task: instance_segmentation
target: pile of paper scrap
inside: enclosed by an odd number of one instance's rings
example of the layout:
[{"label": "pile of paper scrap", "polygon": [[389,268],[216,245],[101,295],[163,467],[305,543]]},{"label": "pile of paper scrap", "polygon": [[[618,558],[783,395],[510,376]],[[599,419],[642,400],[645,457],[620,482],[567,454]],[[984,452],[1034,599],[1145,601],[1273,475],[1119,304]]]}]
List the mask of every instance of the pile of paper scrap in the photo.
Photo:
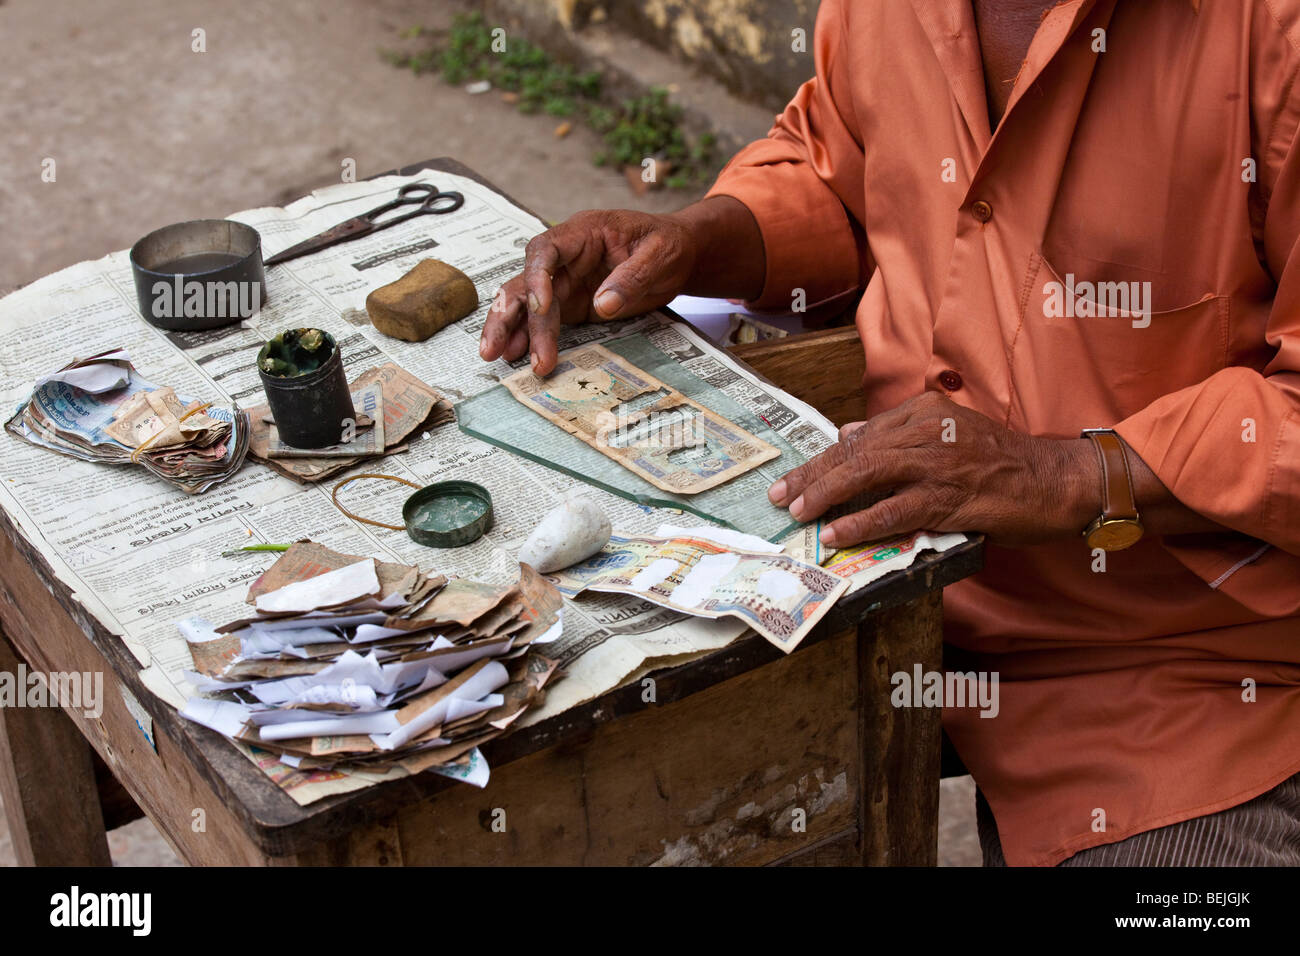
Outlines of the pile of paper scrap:
[{"label": "pile of paper scrap", "polygon": [[205,696],[190,698],[182,715],[246,744],[278,754],[280,762],[299,770],[327,769],[403,775],[467,764],[478,745],[498,735],[543,698],[545,684],[556,675],[558,665],[536,649],[560,636],[562,595],[526,564],[516,585],[501,588],[424,572],[415,567],[341,554],[313,542],[292,545],[251,587],[247,599],[255,613],[217,628],[194,620],[181,623],[196,668],[188,677]]},{"label": "pile of paper scrap", "polygon": [[159,387],[143,379],[134,368],[125,350],[115,349],[70,364],[38,381],[30,397],[6,424],[7,430],[26,441],[87,461],[140,465],[188,494],[200,493],[237,472],[249,448],[250,416],[236,409],[215,408],[199,400],[178,395],[171,387]]},{"label": "pile of paper scrap", "polygon": [[251,455],[286,476],[303,483],[317,482],[339,473],[366,459],[407,450],[406,440],[418,428],[430,429],[455,419],[451,404],[436,391],[392,362],[367,370],[350,383],[354,407],[358,414],[354,432],[340,436],[340,443],[320,449],[299,449],[281,442],[268,405],[263,404],[248,411],[252,420]]}]

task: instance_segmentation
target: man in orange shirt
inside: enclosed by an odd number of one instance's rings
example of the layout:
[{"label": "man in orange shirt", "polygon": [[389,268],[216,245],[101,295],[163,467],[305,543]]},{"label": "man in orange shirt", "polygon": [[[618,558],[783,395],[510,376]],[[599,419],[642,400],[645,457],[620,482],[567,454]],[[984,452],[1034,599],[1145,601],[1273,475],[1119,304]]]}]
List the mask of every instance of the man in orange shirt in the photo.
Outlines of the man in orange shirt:
[{"label": "man in orange shirt", "polygon": [[1300,863],[1300,210],[1300,0],[894,0],[868,3],[822,0],[814,43],[816,76],[799,90],[768,136],[738,153],[704,200],[663,218],[624,210],[583,212],[531,242],[523,274],[503,286],[482,336],[483,357],[530,358],[539,375],[554,367],[559,324],[636,315],[685,293],[743,298],[758,309],[856,300],[870,420],[845,429],[837,446],[772,485],[771,499],[805,522],[864,491],[891,492],[876,505],[828,524],[822,540],[837,547],[923,528],[988,534],[986,570],[944,593],[948,666],[1000,675],[1000,712],[987,721],[974,709],[945,709],[945,729],[980,788],[979,813],[986,863]]}]

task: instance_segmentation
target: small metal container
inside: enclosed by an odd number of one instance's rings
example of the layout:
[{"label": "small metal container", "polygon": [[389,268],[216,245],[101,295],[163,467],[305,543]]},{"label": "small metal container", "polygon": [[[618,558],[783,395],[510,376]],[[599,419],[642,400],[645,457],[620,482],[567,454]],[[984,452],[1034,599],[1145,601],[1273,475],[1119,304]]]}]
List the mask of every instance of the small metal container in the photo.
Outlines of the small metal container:
[{"label": "small metal container", "polygon": [[436,483],[423,487],[408,498],[403,507],[403,521],[408,534],[416,543],[437,548],[450,548],[463,546],[479,539],[492,525],[494,516],[491,496],[485,488],[477,483],[460,480],[453,480]]},{"label": "small metal container", "polygon": [[[331,495],[334,504],[346,515],[354,520],[375,526],[398,531],[404,530],[414,542],[433,548],[453,548],[468,545],[479,539],[491,528],[494,518],[492,498],[487,489],[476,483],[463,480],[444,481],[422,486],[400,477],[378,473],[362,473],[345,478],[334,486]],[[416,489],[405,501],[402,509],[403,525],[396,525],[355,514],[339,501],[339,491],[349,483],[362,479],[374,479],[397,482]]]},{"label": "small metal container", "polygon": [[257,312],[265,300],[264,271],[259,233],[249,225],[229,220],[197,220],[165,226],[143,237],[131,248],[130,256],[141,315],[156,327],[173,330],[198,330],[214,328],[249,318]]},{"label": "small metal container", "polygon": [[264,369],[264,362],[273,348],[274,340],[265,344],[259,352],[257,360],[259,373],[280,439],[287,444],[299,448],[320,448],[341,443],[349,419],[355,425],[356,415],[342,362],[340,350],[332,336],[320,330],[298,329],[282,333],[281,337],[317,331],[331,352],[316,369],[299,374],[286,376],[270,374]]}]

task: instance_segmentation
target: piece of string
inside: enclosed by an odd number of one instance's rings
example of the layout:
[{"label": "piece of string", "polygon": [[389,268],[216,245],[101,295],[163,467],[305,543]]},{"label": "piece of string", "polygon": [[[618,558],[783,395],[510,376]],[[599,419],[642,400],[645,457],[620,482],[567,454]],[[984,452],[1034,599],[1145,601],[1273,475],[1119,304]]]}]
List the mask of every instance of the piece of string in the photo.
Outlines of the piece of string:
[{"label": "piece of string", "polygon": [[[166,431],[163,429],[151,436],[137,447],[130,457],[131,463],[137,463],[139,455],[155,440]],[[179,424],[194,415],[205,411],[212,406],[212,402],[208,402],[199,405],[188,411],[177,420]]]},{"label": "piece of string", "polygon": [[389,524],[357,515],[341,504],[338,499],[338,494],[342,487],[355,480],[366,478],[389,480],[402,483],[418,490],[423,486],[396,476],[375,473],[361,473],[342,480],[334,485],[331,496],[334,504],[347,516],[357,521],[392,530],[405,531],[405,526]]}]

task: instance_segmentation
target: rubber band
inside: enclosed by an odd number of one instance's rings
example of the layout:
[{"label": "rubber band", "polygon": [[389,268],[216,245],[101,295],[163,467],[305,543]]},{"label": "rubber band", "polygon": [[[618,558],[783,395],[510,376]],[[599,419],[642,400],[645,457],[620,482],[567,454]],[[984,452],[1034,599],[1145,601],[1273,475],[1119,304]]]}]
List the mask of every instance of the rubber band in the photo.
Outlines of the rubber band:
[{"label": "rubber band", "polygon": [[[144,442],[139,445],[131,455],[130,461],[137,464],[139,455],[155,440],[167,430],[164,428],[150,437]],[[212,404],[212,402],[207,402],[195,407],[181,416],[177,421],[178,425],[193,415],[206,411]]]},{"label": "rubber band", "polygon": [[342,487],[355,480],[366,478],[389,480],[402,483],[418,490],[423,486],[396,476],[374,473],[361,473],[347,478],[335,484],[331,493],[332,501],[340,511],[353,520],[392,530],[405,531],[405,526],[389,524],[357,515],[341,504],[338,499],[338,494]]}]

